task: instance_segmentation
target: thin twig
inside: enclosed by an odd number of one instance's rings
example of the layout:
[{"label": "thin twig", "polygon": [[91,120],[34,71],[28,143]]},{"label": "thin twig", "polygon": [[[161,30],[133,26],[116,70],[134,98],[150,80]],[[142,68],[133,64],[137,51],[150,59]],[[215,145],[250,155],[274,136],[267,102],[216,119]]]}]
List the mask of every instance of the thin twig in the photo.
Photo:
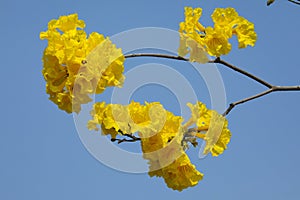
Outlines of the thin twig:
[{"label": "thin twig", "polygon": [[241,100],[231,103],[227,109],[223,114],[223,116],[224,116],[228,115],[231,110],[236,106],[243,103],[253,100],[266,95],[274,92],[281,91],[300,91],[300,85],[298,86],[272,86],[272,88],[264,91],[253,96],[245,98]]},{"label": "thin twig", "polygon": [[119,144],[125,142],[133,142],[140,141],[140,139],[127,139],[125,138],[121,139],[115,138],[111,138],[112,143],[113,142],[117,141],[118,143]]},{"label": "thin twig", "polygon": [[121,134],[128,137],[132,139],[133,140],[141,140],[141,138],[137,137],[132,134]]},{"label": "thin twig", "polygon": [[141,138],[134,136],[132,132],[132,134],[128,134],[124,133],[120,130],[118,130],[118,134],[119,132],[120,134],[129,138],[131,139],[122,138],[124,139],[112,138],[111,139],[112,143],[113,142],[117,141],[118,143],[119,144],[125,142],[131,142],[140,141],[141,139]]},{"label": "thin twig", "polygon": [[244,75],[265,86],[268,88],[272,88],[272,85],[269,83],[248,72],[245,71],[233,65],[226,62],[227,61],[221,60],[219,57],[217,58],[211,62],[216,63],[222,64],[222,65],[227,67],[235,71]]},{"label": "thin twig", "polygon": [[270,5],[275,2],[275,0],[268,0],[267,2],[267,6],[271,6]]},{"label": "thin twig", "polygon": [[[273,92],[280,91],[300,91],[300,85],[298,86],[277,86],[273,85],[266,81],[254,75],[235,66],[217,57],[216,59],[208,61],[210,63],[215,63],[220,64],[237,72],[255,81],[268,88],[268,89],[262,92],[257,94],[240,100],[232,103],[229,106],[223,114],[223,116],[224,116],[228,115],[231,110],[236,106],[244,103],[261,97]],[[189,61],[189,59],[183,57],[164,54],[148,53],[141,53],[137,54],[131,54],[125,55],[125,58],[142,57],[156,57],[163,58],[172,59],[176,60]]]},{"label": "thin twig", "polygon": [[290,2],[295,4],[300,5],[300,2],[297,2],[293,0],[287,0]]},{"label": "thin twig", "polygon": [[[131,137],[129,138],[131,139],[122,138],[124,139],[115,138],[111,138],[112,143],[113,142],[117,141],[118,143],[119,144],[125,142],[134,142],[139,141],[142,139],[137,137],[133,136],[135,137]],[[129,137],[128,135],[130,134],[127,134],[123,136],[128,136]]]},{"label": "thin twig", "polygon": [[147,53],[138,53],[136,54],[128,54],[123,56],[126,58],[141,57],[154,57],[165,58],[178,60],[189,61],[189,59],[182,57],[178,56],[174,56],[165,54]]},{"label": "thin twig", "polygon": [[236,106],[240,104],[244,103],[248,101],[250,101],[263,96],[268,94],[274,91],[272,90],[274,89],[269,89],[265,91],[257,94],[253,96],[245,98],[241,100],[231,103],[224,113],[223,112],[223,116],[224,116],[228,115],[231,110]]},{"label": "thin twig", "polygon": [[242,74],[265,86],[269,89],[257,94],[253,96],[248,97],[232,103],[229,106],[223,114],[223,116],[224,116],[228,115],[231,110],[236,106],[243,103],[247,102],[266,95],[273,92],[278,91],[300,91],[300,86],[276,86],[271,84],[264,80],[259,78],[256,76],[237,67],[220,59],[221,58],[216,58],[214,61],[214,63],[218,63]]},{"label": "thin twig", "polygon": [[[272,85],[254,75],[251,74],[241,69],[222,60],[219,57],[215,59],[207,62],[212,63],[218,63],[223,65],[231,69],[248,77],[264,85],[268,88],[271,88],[272,86]],[[154,57],[163,58],[172,59],[176,60],[189,61],[189,59],[182,57],[178,56],[174,56],[165,54],[153,53],[139,53],[135,54],[128,54],[124,56],[125,58],[142,57]]]}]

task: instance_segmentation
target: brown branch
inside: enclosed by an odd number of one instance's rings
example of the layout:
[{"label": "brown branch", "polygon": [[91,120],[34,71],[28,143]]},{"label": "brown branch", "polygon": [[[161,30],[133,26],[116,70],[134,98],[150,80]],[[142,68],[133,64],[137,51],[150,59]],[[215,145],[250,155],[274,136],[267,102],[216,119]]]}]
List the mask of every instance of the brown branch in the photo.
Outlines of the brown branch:
[{"label": "brown branch", "polygon": [[[255,81],[268,88],[268,89],[264,91],[253,96],[248,97],[232,103],[229,106],[223,114],[223,116],[224,116],[228,115],[231,110],[236,106],[261,97],[273,92],[282,91],[300,91],[300,85],[298,86],[277,86],[273,85],[266,81],[252,74],[233,65],[217,57],[216,59],[208,61],[210,63],[215,63],[220,64],[241,74]],[[182,57],[163,54],[149,53],[141,53],[137,54],[131,54],[125,55],[125,58],[140,57],[156,57],[163,58],[172,59],[176,60],[189,61],[189,59]]]},{"label": "brown branch", "polygon": [[298,86],[272,86],[272,88],[264,91],[253,96],[245,98],[241,100],[231,103],[227,109],[223,114],[223,116],[224,116],[228,115],[231,110],[236,106],[243,103],[253,100],[266,95],[273,92],[282,91],[300,91],[300,85]]},{"label": "brown branch", "polygon": [[273,92],[278,91],[300,91],[300,86],[277,86],[273,85],[262,79],[233,65],[224,61],[219,58],[217,58],[212,62],[214,63],[218,63],[231,69],[250,78],[255,81],[263,85],[269,89],[267,90],[266,90],[253,96],[248,97],[232,103],[229,106],[223,114],[223,116],[224,116],[228,115],[231,110],[236,106],[243,103],[259,98]]},{"label": "brown branch", "polygon": [[179,60],[185,61],[189,61],[189,59],[183,57],[177,56],[168,55],[164,54],[148,53],[139,53],[135,54],[128,54],[123,56],[126,58],[141,57],[152,57],[165,58]]},{"label": "brown branch", "polygon": [[272,88],[272,85],[269,83],[252,74],[241,69],[233,65],[228,63],[223,60],[222,61],[219,57],[214,60],[209,62],[216,63],[222,64],[222,65],[227,67],[237,72],[246,76],[263,85],[267,87],[268,88]]},{"label": "brown branch", "polygon": [[[219,57],[215,59],[207,62],[212,63],[218,63],[223,65],[233,70],[250,78],[254,80],[255,81],[260,83],[268,88],[271,88],[272,86],[272,85],[265,81],[241,69],[222,60]],[[185,61],[189,61],[189,59],[182,57],[178,56],[174,56],[165,54],[149,53],[139,53],[137,54],[128,54],[124,56],[125,58],[142,57],[154,57],[171,59]]]},{"label": "brown branch", "polygon": [[245,98],[241,100],[231,103],[224,113],[223,112],[223,116],[224,116],[228,115],[231,110],[236,106],[243,103],[250,101],[263,96],[268,94],[274,91],[272,90],[274,89],[269,89],[265,91],[257,94],[253,96]]},{"label": "brown branch", "polygon": [[124,139],[115,138],[111,138],[112,143],[113,142],[117,141],[118,143],[119,144],[125,142],[132,142],[139,141],[142,139],[138,137],[137,137],[132,134],[126,134],[124,133],[120,130],[117,132],[120,133],[120,134],[129,138],[131,139],[123,138]]},{"label": "brown branch", "polygon": [[294,0],[287,0],[290,2],[295,4],[300,5],[300,2],[298,2]]},{"label": "brown branch", "polygon": [[299,91],[300,89],[300,85],[296,86],[274,86],[272,87],[273,91]]},{"label": "brown branch", "polygon": [[275,2],[275,0],[268,0],[267,2],[267,6],[271,6],[270,5]]},{"label": "brown branch", "polygon": [[121,139],[115,138],[111,138],[112,143],[113,142],[117,141],[118,143],[119,144],[125,142],[134,142],[142,140],[140,138],[132,139],[127,139],[125,138]]},{"label": "brown branch", "polygon": [[[300,4],[299,0],[295,1],[297,0],[287,0],[290,2],[295,4],[300,5]],[[269,6],[275,2],[275,0],[268,0],[267,2],[267,6]]]}]

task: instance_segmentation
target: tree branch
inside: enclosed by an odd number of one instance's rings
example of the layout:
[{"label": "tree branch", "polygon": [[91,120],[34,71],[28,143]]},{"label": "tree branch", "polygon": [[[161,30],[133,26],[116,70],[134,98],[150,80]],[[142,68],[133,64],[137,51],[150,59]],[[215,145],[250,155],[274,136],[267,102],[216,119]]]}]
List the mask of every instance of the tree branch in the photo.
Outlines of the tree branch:
[{"label": "tree branch", "polygon": [[[300,4],[299,0],[295,1],[297,0],[287,0],[290,2],[295,4],[300,5]],[[269,6],[275,2],[275,0],[268,0],[267,2],[267,6]]]},{"label": "tree branch", "polygon": [[[222,60],[219,57],[215,59],[207,62],[212,63],[218,63],[223,65],[233,70],[250,78],[260,83],[268,88],[271,88],[272,86],[272,85],[265,81],[237,67],[226,62]],[[189,61],[189,59],[182,57],[178,56],[174,56],[165,54],[149,53],[140,53],[136,54],[128,54],[124,56],[125,58],[142,57],[152,57],[165,58],[169,59],[185,61]]]},{"label": "tree branch", "polygon": [[115,138],[111,138],[112,143],[113,142],[117,141],[118,144],[125,142],[134,142],[142,140],[140,138],[134,139],[127,139],[125,138],[121,139]]},{"label": "tree branch", "polygon": [[273,92],[280,91],[300,91],[300,85],[298,86],[272,86],[272,88],[264,91],[253,96],[245,98],[241,100],[231,103],[227,109],[223,114],[223,116],[224,116],[228,115],[231,110],[236,106],[243,103],[253,100],[266,95]]},{"label": "tree branch", "polygon": [[233,65],[228,63],[223,60],[222,61],[219,57],[214,60],[209,62],[216,63],[218,63],[223,65],[237,72],[246,76],[263,85],[267,87],[268,88],[272,88],[272,85],[269,83],[252,74],[250,74],[250,73],[243,70]]},{"label": "tree branch", "polygon": [[299,91],[300,89],[300,85],[296,86],[274,86],[272,87],[273,91]]},{"label": "tree branch", "polygon": [[263,96],[268,94],[274,91],[272,90],[274,89],[270,89],[266,90],[263,92],[257,94],[253,96],[245,98],[241,100],[231,103],[224,113],[223,112],[223,116],[224,116],[228,115],[231,110],[236,106],[243,103],[250,101]]},{"label": "tree branch", "polygon": [[149,53],[138,53],[136,54],[128,54],[123,56],[126,58],[141,57],[152,57],[165,58],[179,60],[185,61],[189,61],[189,59],[183,57],[170,55],[165,54]]},{"label": "tree branch", "polygon": [[121,130],[117,131],[124,136],[128,137],[129,138],[131,139],[124,138],[122,139],[115,138],[111,138],[112,143],[113,142],[117,141],[118,143],[119,144],[125,142],[132,142],[139,141],[142,139],[138,137],[137,137],[132,134],[124,134]]},{"label": "tree branch", "polygon": [[295,4],[300,5],[300,2],[296,2],[295,0],[287,0],[290,2]]},{"label": "tree branch", "polygon": [[[223,116],[225,116],[229,114],[232,109],[236,106],[261,97],[273,92],[280,91],[300,91],[300,85],[296,86],[277,86],[273,85],[266,81],[254,75],[235,66],[217,57],[216,59],[208,61],[210,63],[215,63],[220,64],[241,74],[255,81],[268,88],[268,89],[264,91],[253,96],[248,97],[232,103],[229,106],[223,114]],[[137,54],[131,54],[125,55],[125,58],[142,57],[156,57],[163,58],[172,59],[176,60],[189,61],[189,59],[183,57],[164,54],[148,53],[141,53]]]},{"label": "tree branch", "polygon": [[267,6],[271,6],[270,5],[275,2],[275,0],[268,0],[267,2]]}]

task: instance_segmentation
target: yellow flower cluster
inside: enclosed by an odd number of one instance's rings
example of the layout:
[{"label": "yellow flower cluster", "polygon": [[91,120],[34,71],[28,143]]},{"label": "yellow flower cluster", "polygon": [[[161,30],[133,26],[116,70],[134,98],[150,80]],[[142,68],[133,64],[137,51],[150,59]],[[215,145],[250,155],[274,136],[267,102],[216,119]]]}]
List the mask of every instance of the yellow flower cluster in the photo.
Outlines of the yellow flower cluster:
[{"label": "yellow flower cluster", "polygon": [[190,53],[190,60],[195,61],[200,63],[204,63],[208,60],[205,54],[206,51],[209,55],[219,57],[219,56],[228,54],[231,50],[231,45],[228,40],[234,35],[236,35],[239,43],[239,48],[244,48],[249,45],[254,46],[257,38],[256,33],[254,30],[254,24],[250,22],[244,18],[238,15],[234,8],[216,8],[211,16],[214,23],[214,27],[204,27],[199,21],[202,14],[202,9],[200,8],[185,7],[185,21],[180,23],[180,26],[179,30],[180,34],[180,46],[178,52],[180,56],[184,56]]},{"label": "yellow flower cluster", "polygon": [[42,72],[46,81],[46,92],[50,95],[49,99],[59,106],[59,108],[69,113],[74,112],[79,112],[81,108],[81,104],[87,103],[91,101],[89,95],[95,93],[102,93],[107,86],[121,86],[123,82],[124,78],[123,74],[124,68],[123,64],[125,59],[120,49],[116,48],[109,39],[98,33],[94,32],[88,36],[84,30],[85,24],[83,20],[79,20],[77,14],[72,14],[67,16],[62,16],[57,19],[51,20],[48,24],[48,30],[40,33],[40,38],[48,40],[48,45],[45,50],[43,56],[43,68]]},{"label": "yellow flower cluster", "polygon": [[[165,110],[159,102],[147,103],[147,101],[144,106],[137,102],[132,101],[130,104],[125,106],[116,104],[95,103],[91,114],[93,119],[89,121],[87,126],[91,130],[98,130],[98,125],[101,125],[103,135],[111,135],[112,138],[116,138],[117,134],[121,135],[139,133],[143,153],[143,157],[149,161],[149,176],[155,176],[162,177],[170,188],[180,191],[188,187],[194,186],[203,178],[203,174],[198,171],[189,159],[183,148],[184,136],[187,134],[200,138],[206,141],[206,145],[204,151],[205,154],[211,152],[213,156],[221,155],[226,148],[230,140],[230,132],[227,127],[227,123],[226,119],[215,111],[207,109],[205,105],[198,101],[195,105],[188,104],[192,114],[190,119],[183,125],[183,118]],[[189,126],[197,125],[196,131],[190,132]]]},{"label": "yellow flower cluster", "polygon": [[162,114],[162,106],[157,102],[150,103],[146,103],[146,105],[141,105],[140,103],[132,101],[129,105],[111,104],[106,104],[102,102],[95,103],[92,111],[91,112],[93,119],[88,122],[88,130],[98,130],[98,125],[101,125],[102,132],[106,135],[111,135],[112,138],[116,138],[117,134],[131,134],[140,131],[147,133],[155,132],[159,131],[162,127],[165,121],[166,115]]}]

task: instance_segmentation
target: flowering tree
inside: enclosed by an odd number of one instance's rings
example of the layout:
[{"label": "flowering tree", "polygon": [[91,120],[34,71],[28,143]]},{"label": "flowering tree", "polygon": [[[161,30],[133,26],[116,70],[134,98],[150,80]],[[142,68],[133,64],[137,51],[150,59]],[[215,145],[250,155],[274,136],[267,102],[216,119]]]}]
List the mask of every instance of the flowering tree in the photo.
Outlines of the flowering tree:
[{"label": "flowering tree", "polygon": [[[180,191],[186,188],[196,185],[204,177],[190,161],[186,151],[189,146],[197,147],[199,139],[205,141],[204,154],[210,154],[215,157],[223,153],[230,141],[231,135],[226,117],[234,107],[273,92],[282,91],[300,91],[300,86],[280,86],[274,85],[250,73],[223,60],[221,56],[229,53],[231,49],[230,39],[234,37],[238,40],[238,48],[245,48],[249,46],[254,46],[257,38],[253,23],[242,17],[232,8],[216,8],[212,14],[213,26],[206,26],[199,21],[202,14],[202,8],[185,7],[185,18],[179,25],[178,56],[154,53],[128,54],[123,55],[122,50],[114,45],[109,38],[95,32],[88,35],[84,30],[85,24],[83,20],[79,20],[77,14],[62,16],[49,22],[47,31],[41,33],[39,38],[49,40],[43,56],[43,74],[46,81],[46,90],[50,100],[67,113],[80,112],[82,105],[91,102],[91,95],[103,93],[107,87],[121,87],[126,78],[123,76],[125,59],[147,56],[201,63],[215,63],[231,69],[249,78],[266,87],[266,90],[253,96],[245,98],[229,104],[228,108],[221,114],[214,110],[207,108],[205,104],[199,101],[195,104],[187,103],[191,111],[190,119],[185,119],[181,116],[177,116],[166,110],[160,102],[147,102],[143,104],[133,101],[127,105],[115,104],[108,104],[104,102],[96,102],[91,111],[91,118],[87,125],[90,130],[100,130],[103,135],[109,135],[112,142],[140,142],[144,157],[149,163],[149,175],[163,178],[169,188]],[[213,56],[215,59],[209,59],[208,55]],[[269,5],[275,1],[267,1]],[[290,1],[297,4],[298,2]]]}]

